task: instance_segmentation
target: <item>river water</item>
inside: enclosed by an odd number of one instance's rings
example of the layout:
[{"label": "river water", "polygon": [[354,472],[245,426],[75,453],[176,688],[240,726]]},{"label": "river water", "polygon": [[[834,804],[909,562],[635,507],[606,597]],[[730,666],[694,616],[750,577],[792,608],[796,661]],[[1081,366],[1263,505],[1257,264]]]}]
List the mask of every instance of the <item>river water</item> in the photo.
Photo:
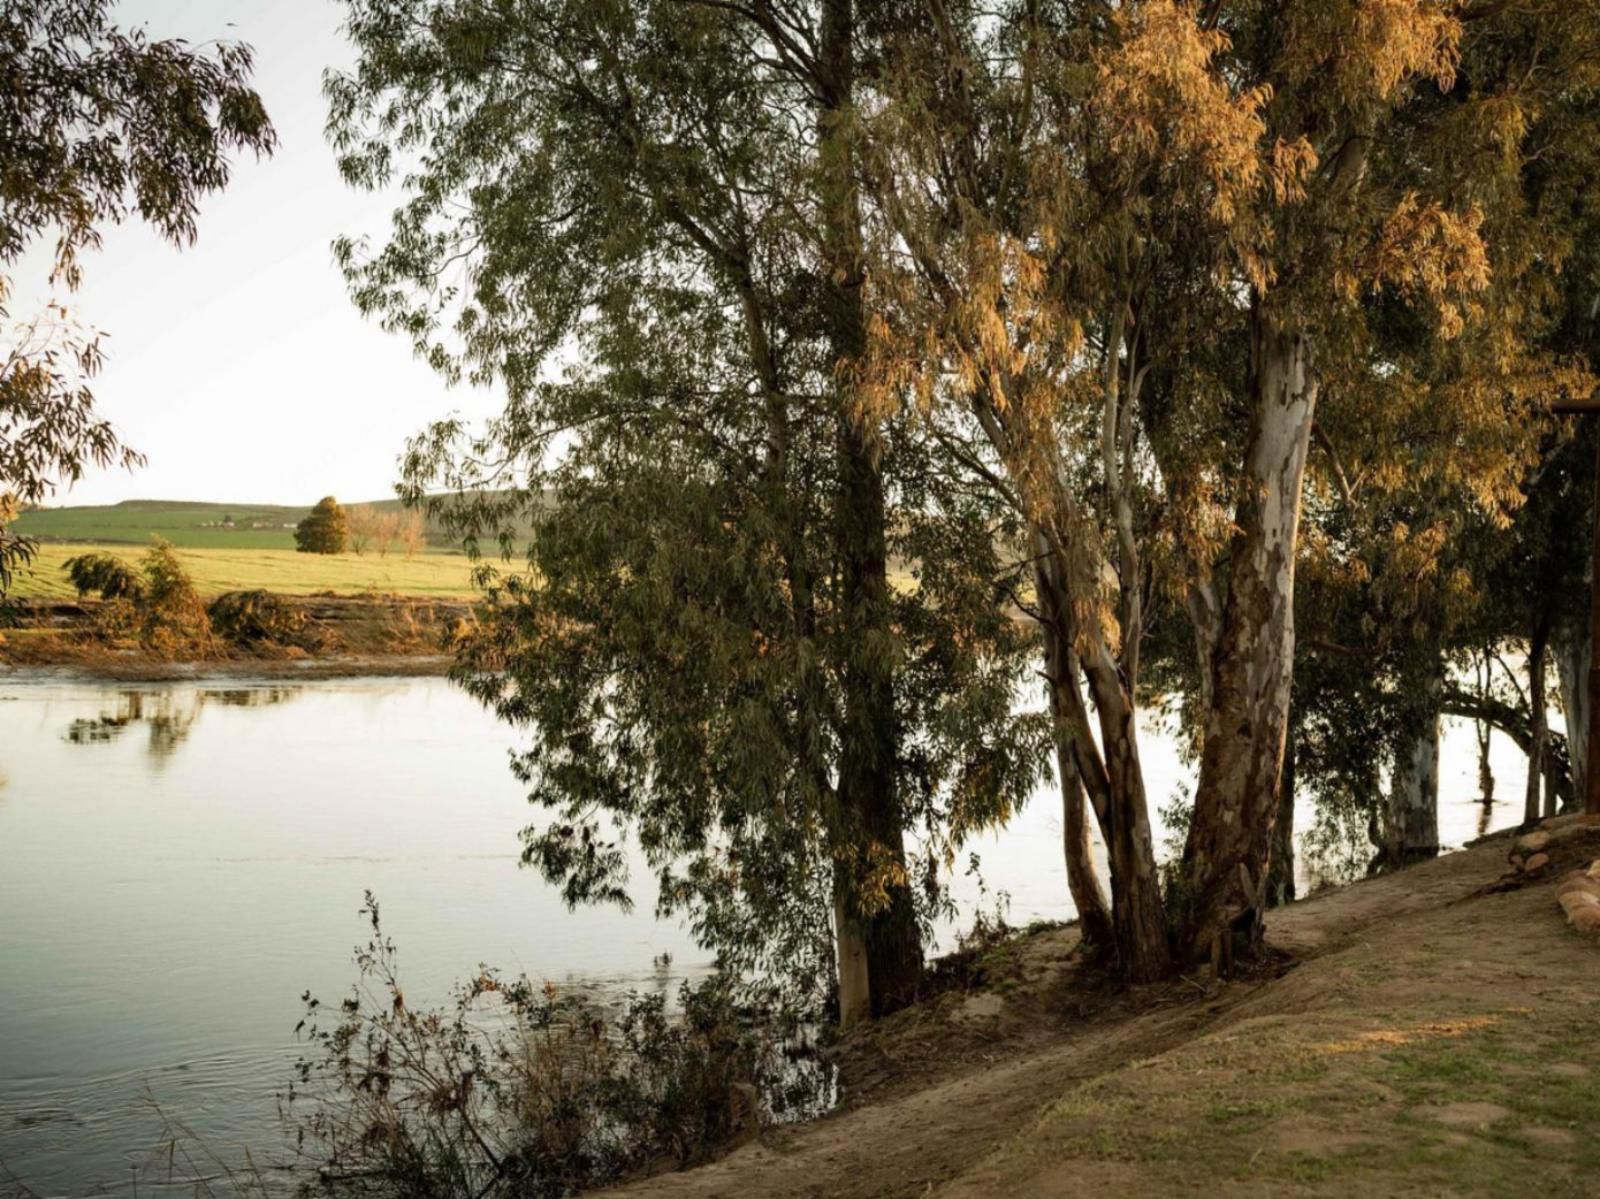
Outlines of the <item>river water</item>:
[{"label": "river water", "polygon": [[[0,1196],[10,1176],[40,1195],[193,1193],[193,1186],[165,1185],[158,1157],[172,1119],[223,1159],[283,1144],[275,1097],[289,1082],[302,991],[338,998],[352,983],[351,947],[365,932],[356,915],[366,889],[378,895],[411,1003],[439,1001],[482,963],[588,991],[670,990],[708,964],[681,926],[656,921],[647,878],[631,915],[609,907],[569,911],[536,874],[518,868],[518,832],[532,816],[506,762],[516,735],[442,679],[356,679],[292,684],[235,680],[125,686],[16,675],[0,677]],[[1060,853],[1059,799],[1047,786],[1008,828],[975,844],[991,894],[964,876],[954,880],[963,923],[1006,891],[1011,921],[1071,918]],[[1441,839],[1456,846],[1477,833],[1475,745],[1469,727],[1448,726],[1444,749]],[[1147,728],[1145,750],[1152,803],[1162,802],[1190,776],[1170,740]],[[1513,824],[1521,810],[1522,758],[1500,740],[1492,753],[1501,798],[1491,826]]]}]

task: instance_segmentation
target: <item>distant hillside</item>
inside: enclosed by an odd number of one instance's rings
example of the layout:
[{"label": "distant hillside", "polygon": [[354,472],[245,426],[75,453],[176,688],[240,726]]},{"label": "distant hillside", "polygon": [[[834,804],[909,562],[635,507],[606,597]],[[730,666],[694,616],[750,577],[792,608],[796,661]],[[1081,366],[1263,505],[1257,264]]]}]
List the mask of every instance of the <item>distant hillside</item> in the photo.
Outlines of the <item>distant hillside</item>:
[{"label": "distant hillside", "polygon": [[[294,549],[293,527],[309,511],[310,503],[302,507],[274,505],[148,500],[128,500],[114,505],[49,508],[26,512],[12,525],[15,532],[45,542],[64,542],[145,545],[155,534],[182,548]],[[431,522],[427,532],[429,544],[442,547],[450,543],[443,531]],[[373,507],[389,510],[402,508],[399,500],[371,501]]]}]

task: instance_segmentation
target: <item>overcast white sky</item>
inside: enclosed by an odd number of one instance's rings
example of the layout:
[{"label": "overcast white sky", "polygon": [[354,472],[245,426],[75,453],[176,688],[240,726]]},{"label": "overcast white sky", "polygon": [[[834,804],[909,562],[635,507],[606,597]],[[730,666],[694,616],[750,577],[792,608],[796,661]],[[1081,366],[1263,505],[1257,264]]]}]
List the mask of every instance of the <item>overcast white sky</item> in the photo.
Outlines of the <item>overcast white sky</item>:
[{"label": "overcast white sky", "polygon": [[[354,502],[390,496],[405,438],[452,409],[475,415],[491,410],[496,400],[483,390],[449,389],[425,364],[413,358],[407,339],[386,333],[356,313],[332,259],[330,243],[341,232],[382,234],[392,202],[345,188],[323,136],[322,72],[353,57],[338,31],[343,7],[334,0],[121,0],[115,17],[122,26],[144,25],[153,37],[245,40],[256,52],[256,82],[282,143],[274,158],[238,161],[229,189],[203,203],[197,243],[179,252],[135,224],[107,231],[102,252],[85,257],[85,285],[70,301],[80,321],[105,332],[108,361],[94,388],[100,410],[149,461],[140,472],[96,471],[51,504],[95,504],[137,498],[309,504],[328,492]],[[38,246],[20,268],[13,320],[32,316],[42,301],[47,252]]]}]

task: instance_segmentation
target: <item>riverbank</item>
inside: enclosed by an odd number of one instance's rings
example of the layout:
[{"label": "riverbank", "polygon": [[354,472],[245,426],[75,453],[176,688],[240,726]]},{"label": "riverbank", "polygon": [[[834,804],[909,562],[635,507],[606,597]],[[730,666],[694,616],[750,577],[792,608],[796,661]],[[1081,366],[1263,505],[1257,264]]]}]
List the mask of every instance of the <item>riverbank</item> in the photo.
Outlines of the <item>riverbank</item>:
[{"label": "riverbank", "polygon": [[20,671],[43,676],[138,682],[182,681],[214,676],[280,679],[319,679],[364,676],[427,676],[447,673],[451,660],[449,644],[474,617],[470,602],[391,595],[337,596],[280,596],[303,622],[302,633],[290,646],[263,640],[249,645],[222,645],[203,658],[175,659],[151,652],[134,641],[104,637],[96,618],[102,603],[94,600],[26,600],[18,602],[16,627],[0,630],[0,677]]},{"label": "riverbank", "polygon": [[1600,1169],[1600,945],[1569,930],[1555,902],[1553,874],[1501,892],[1487,890],[1505,871],[1509,839],[1500,836],[1418,867],[1330,891],[1274,913],[1266,931],[1279,963],[1261,975],[1221,984],[1201,977],[1114,997],[1084,984],[1071,929],[1043,930],[996,947],[980,962],[973,986],[899,1014],[842,1047],[846,1107],[814,1125],[776,1130],[710,1166],[607,1192],[608,1197],[896,1199],[932,1195],[956,1199],[1080,1195],[1524,1195],[1533,1178],[1546,1195],[1593,1194]]}]

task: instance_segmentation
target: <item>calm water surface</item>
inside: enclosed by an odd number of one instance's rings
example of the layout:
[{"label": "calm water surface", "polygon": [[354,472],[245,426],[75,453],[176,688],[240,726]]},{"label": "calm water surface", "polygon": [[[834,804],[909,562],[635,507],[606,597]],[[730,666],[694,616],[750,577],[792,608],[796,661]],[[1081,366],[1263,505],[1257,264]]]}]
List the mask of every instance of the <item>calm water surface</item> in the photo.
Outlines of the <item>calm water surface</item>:
[{"label": "calm water surface", "polygon": [[[132,1194],[162,1191],[148,1165],[164,1133],[152,1101],[224,1156],[282,1145],[275,1097],[288,1083],[302,991],[336,998],[349,987],[363,890],[376,892],[413,1001],[436,1002],[481,963],[603,993],[675,988],[708,964],[681,926],[654,921],[647,880],[632,915],[606,908],[568,912],[551,888],[517,865],[517,833],[532,817],[506,762],[515,735],[441,679],[343,680],[292,685],[235,681],[127,687],[14,676],[0,680],[0,1165],[42,1195]],[[1009,893],[1011,920],[1070,918],[1060,853],[1059,802],[1047,787],[1008,829],[975,845],[991,888]],[[1471,730],[1452,726],[1445,737],[1443,840],[1456,845],[1477,833],[1476,768]],[[1158,803],[1189,777],[1170,743],[1149,730],[1147,778]],[[1501,803],[1492,824],[1514,823],[1521,804],[1521,756],[1503,742],[1494,751]],[[955,882],[964,922],[983,899],[969,878]]]}]

